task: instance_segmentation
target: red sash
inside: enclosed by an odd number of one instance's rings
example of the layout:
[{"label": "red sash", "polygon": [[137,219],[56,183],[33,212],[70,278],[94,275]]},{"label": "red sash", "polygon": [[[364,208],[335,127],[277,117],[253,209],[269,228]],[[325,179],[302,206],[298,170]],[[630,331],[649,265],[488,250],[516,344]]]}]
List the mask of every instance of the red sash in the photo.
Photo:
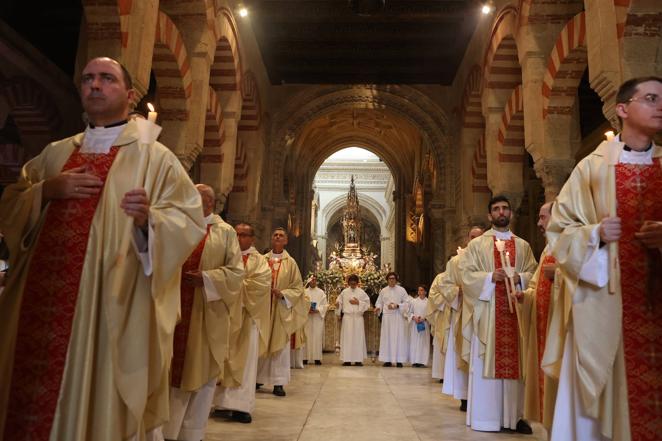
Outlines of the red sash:
[{"label": "red sash", "polygon": [[186,358],[186,353],[192,309],[196,287],[184,281],[185,273],[189,271],[195,271],[200,269],[200,263],[205,244],[208,236],[211,225],[207,225],[207,232],[205,236],[197,246],[182,267],[181,282],[181,321],[175,326],[173,346],[173,355],[171,367],[171,387],[181,388],[182,377]]},{"label": "red sash", "polygon": [[[504,379],[520,379],[519,364],[519,333],[517,315],[514,311],[510,314],[508,303],[506,287],[504,282],[496,282],[495,291],[495,378]],[[504,257],[506,252],[510,252],[510,264],[514,269],[516,261],[516,250],[514,238],[505,242],[505,246]],[[500,256],[501,255],[494,244],[494,254],[495,270],[502,267]]]},{"label": "red sash", "polygon": [[547,327],[549,309],[552,285],[553,281],[545,277],[542,267],[549,264],[556,264],[556,259],[551,254],[547,254],[541,263],[541,269],[539,274],[536,292],[536,311],[537,329],[538,351],[538,367],[540,368],[539,377],[539,386],[540,410],[542,415],[543,410],[544,396],[544,373],[540,367],[545,347]]},{"label": "red sash", "polygon": [[659,276],[662,269],[658,259],[656,268],[651,268],[650,262],[659,258],[659,251],[649,251],[633,235],[640,229],[644,220],[662,221],[662,172],[659,161],[655,160],[654,165],[618,164],[616,168],[618,215],[622,220],[622,234],[619,244],[619,258],[621,273],[621,288],[623,303],[623,330],[631,435],[633,440],[643,441],[659,439],[662,428],[662,290],[659,286],[649,291],[649,277]]},{"label": "red sash", "polygon": [[[8,411],[3,439],[15,441],[48,441],[52,427],[65,366],[83,267],[92,222],[102,191],[86,199],[60,199],[51,201],[30,262],[22,299],[17,335]],[[82,154],[75,148],[64,166],[63,171],[84,165],[88,166],[88,173],[98,176],[104,183],[119,148],[113,146],[108,154]]]}]

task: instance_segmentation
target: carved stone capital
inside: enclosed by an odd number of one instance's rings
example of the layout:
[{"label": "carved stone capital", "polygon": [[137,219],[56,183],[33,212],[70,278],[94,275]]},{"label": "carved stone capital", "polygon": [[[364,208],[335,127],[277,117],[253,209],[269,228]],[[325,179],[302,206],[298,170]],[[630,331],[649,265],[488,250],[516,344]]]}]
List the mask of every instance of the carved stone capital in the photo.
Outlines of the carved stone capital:
[{"label": "carved stone capital", "polygon": [[535,163],[534,168],[537,176],[543,181],[543,185],[545,189],[545,197],[546,201],[553,200],[558,194],[571,172],[574,166],[574,160],[569,158],[563,159],[556,159],[542,158]]}]

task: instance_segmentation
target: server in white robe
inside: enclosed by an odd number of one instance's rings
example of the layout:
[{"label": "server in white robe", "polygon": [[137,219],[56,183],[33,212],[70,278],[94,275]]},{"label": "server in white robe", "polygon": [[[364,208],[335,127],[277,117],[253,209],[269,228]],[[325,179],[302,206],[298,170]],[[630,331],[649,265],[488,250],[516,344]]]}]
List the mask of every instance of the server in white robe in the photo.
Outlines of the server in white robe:
[{"label": "server in white robe", "polygon": [[424,367],[428,365],[430,353],[430,326],[426,319],[426,315],[428,304],[427,292],[425,286],[419,285],[417,291],[418,296],[410,301],[409,315],[410,321],[410,360],[413,367]]},{"label": "server in white robe", "polygon": [[363,366],[363,361],[367,356],[367,352],[363,314],[368,310],[370,303],[369,296],[358,286],[359,278],[353,274],[348,277],[349,287],[344,289],[337,298],[336,305],[336,314],[340,316],[342,312],[340,351],[340,357],[343,362],[343,365],[348,366],[353,362],[356,366]]},{"label": "server in white robe", "polygon": [[328,309],[328,303],[326,293],[317,286],[317,280],[315,276],[312,276],[309,282],[309,287],[305,290],[305,294],[310,298],[311,304],[305,330],[306,338],[306,343],[304,347],[304,358],[303,362],[305,365],[309,361],[313,361],[317,365],[321,365],[323,351],[324,331],[324,322],[326,313]]},{"label": "server in white robe", "polygon": [[406,320],[401,311],[408,306],[409,297],[403,286],[397,285],[398,277],[394,271],[387,274],[388,286],[382,289],[375,304],[375,313],[378,315],[383,312],[381,327],[380,339],[379,360],[383,362],[385,367],[390,367],[394,362],[398,368],[403,366],[408,360],[408,344],[405,331],[407,325]]}]

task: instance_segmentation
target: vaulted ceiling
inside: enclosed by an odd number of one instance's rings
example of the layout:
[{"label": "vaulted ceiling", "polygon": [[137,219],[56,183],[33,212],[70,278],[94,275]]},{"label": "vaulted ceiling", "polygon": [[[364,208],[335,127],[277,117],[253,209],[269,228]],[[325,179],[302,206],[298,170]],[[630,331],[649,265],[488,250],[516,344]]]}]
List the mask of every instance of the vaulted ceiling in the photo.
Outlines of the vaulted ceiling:
[{"label": "vaulted ceiling", "polygon": [[250,20],[272,83],[345,84],[451,84],[480,16],[478,0],[245,0]]}]

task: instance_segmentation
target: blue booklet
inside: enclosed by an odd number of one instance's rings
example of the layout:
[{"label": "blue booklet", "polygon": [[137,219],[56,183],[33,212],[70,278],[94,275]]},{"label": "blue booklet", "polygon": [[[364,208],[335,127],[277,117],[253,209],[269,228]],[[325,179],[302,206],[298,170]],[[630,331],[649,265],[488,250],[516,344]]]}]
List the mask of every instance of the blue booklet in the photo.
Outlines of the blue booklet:
[{"label": "blue booklet", "polygon": [[425,322],[420,322],[416,324],[416,327],[418,332],[422,332],[425,331],[426,327],[425,326]]},{"label": "blue booklet", "polygon": [[317,305],[317,303],[315,302],[311,302],[310,308],[311,310],[315,310]]}]

